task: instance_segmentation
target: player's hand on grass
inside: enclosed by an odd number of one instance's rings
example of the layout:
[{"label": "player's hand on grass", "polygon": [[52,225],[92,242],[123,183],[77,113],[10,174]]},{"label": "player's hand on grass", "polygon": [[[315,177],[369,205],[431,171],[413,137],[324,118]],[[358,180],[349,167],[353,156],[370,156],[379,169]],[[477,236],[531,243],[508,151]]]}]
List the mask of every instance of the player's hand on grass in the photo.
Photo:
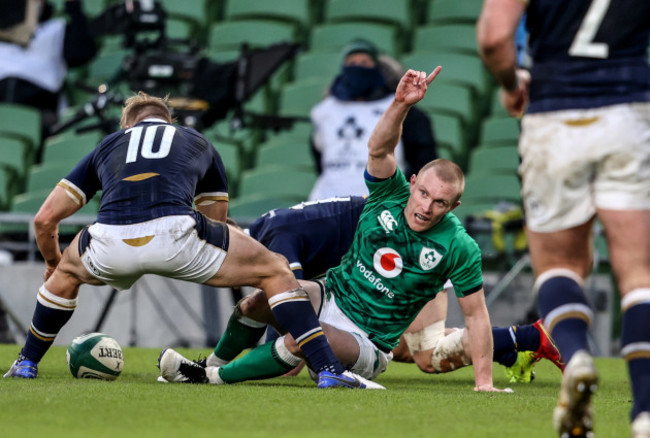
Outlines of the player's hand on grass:
[{"label": "player's hand on grass", "polygon": [[511,388],[507,388],[501,389],[495,387],[491,385],[481,385],[474,387],[474,391],[479,392],[505,392],[510,393],[514,392]]},{"label": "player's hand on grass", "polygon": [[305,361],[303,360],[294,368],[283,375],[283,377],[293,377],[298,375],[304,367],[305,365]]}]

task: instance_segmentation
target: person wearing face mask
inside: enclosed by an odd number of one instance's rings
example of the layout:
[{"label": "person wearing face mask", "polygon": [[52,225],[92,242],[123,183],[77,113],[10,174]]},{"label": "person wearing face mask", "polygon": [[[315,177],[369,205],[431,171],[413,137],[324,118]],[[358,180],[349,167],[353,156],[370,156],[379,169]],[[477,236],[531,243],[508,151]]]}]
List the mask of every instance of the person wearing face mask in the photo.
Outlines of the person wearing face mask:
[{"label": "person wearing face mask", "polygon": [[[395,84],[387,76],[386,72],[389,67],[380,58],[377,48],[367,40],[358,39],[350,42],[342,51],[342,68],[330,87],[328,96],[312,108],[311,115],[313,130],[311,145],[319,176],[309,196],[310,200],[324,199],[328,197],[369,194],[361,175],[367,163],[367,146],[370,135],[380,117],[394,98]],[[403,134],[395,152],[398,165],[407,175],[417,173],[423,165],[437,157],[435,140],[430,120],[425,114],[414,107],[404,122]]]},{"label": "person wearing face mask", "polygon": [[[87,20],[79,0],[65,0],[65,10],[69,20],[62,17],[52,18],[54,9],[50,2],[41,0],[26,0],[21,3],[27,6],[25,20],[29,21],[30,14],[37,14],[38,21],[31,35],[22,40],[6,38],[0,40],[0,102],[13,102],[40,109],[43,117],[43,134],[47,135],[49,127],[57,122],[59,109],[63,107],[62,95],[65,79],[69,68],[83,65],[93,58],[98,50],[89,30]],[[1,9],[20,7],[14,1],[0,0],[0,5],[8,4]]]}]

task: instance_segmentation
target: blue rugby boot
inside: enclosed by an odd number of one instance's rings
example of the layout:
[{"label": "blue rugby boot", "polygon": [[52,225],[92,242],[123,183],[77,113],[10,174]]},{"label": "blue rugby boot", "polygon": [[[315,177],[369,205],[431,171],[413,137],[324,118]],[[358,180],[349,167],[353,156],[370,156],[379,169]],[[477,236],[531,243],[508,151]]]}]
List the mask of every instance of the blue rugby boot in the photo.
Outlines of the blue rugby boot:
[{"label": "blue rugby boot", "polygon": [[321,371],[318,375],[318,388],[338,388],[361,389],[386,389],[381,385],[376,383],[348,371],[345,371],[341,374],[337,374],[327,371]]},{"label": "blue rugby boot", "polygon": [[9,371],[3,375],[4,378],[12,377],[16,378],[33,379],[37,378],[38,370],[38,363],[27,360],[20,361],[16,360],[12,365]]}]

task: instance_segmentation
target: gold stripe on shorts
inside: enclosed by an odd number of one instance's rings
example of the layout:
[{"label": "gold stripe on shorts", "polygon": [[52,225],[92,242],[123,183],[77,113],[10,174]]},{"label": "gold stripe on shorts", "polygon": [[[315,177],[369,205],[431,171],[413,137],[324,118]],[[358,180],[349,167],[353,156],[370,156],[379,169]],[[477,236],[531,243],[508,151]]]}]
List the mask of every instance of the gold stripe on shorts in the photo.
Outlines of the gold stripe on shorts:
[{"label": "gold stripe on shorts", "polygon": [[146,236],[142,237],[126,239],[122,239],[122,241],[128,245],[132,246],[137,247],[143,246],[147,244],[156,236],[152,235],[149,235],[151,236]]},{"label": "gold stripe on shorts", "polygon": [[594,117],[581,119],[569,120],[564,121],[564,122],[567,126],[576,127],[580,127],[587,126],[596,122],[601,118],[597,116]]}]

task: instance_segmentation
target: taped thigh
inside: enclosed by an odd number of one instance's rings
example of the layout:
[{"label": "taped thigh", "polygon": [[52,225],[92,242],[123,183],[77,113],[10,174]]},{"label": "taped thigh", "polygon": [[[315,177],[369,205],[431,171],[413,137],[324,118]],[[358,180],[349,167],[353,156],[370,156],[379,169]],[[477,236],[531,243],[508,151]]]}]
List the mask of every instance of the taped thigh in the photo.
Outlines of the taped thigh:
[{"label": "taped thigh", "polygon": [[441,338],[438,342],[433,351],[431,358],[431,365],[436,373],[442,373],[449,372],[454,370],[472,364],[471,358],[466,353],[462,341],[464,329],[458,329],[450,334]]}]

